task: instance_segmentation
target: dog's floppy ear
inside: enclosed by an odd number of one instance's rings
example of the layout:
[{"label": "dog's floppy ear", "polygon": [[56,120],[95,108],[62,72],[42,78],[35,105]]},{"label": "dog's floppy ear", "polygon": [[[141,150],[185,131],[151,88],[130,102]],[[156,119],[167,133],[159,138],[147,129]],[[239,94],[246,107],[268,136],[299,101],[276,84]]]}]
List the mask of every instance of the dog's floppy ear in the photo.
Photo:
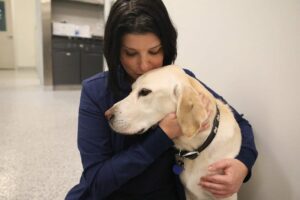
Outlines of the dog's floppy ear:
[{"label": "dog's floppy ear", "polygon": [[181,128],[184,135],[190,137],[194,135],[202,130],[207,128],[209,125],[209,120],[211,103],[209,98],[207,97],[205,93],[201,92],[192,84],[182,85],[181,87],[177,87],[176,94],[178,98],[177,105],[177,111],[176,113],[178,122]]}]

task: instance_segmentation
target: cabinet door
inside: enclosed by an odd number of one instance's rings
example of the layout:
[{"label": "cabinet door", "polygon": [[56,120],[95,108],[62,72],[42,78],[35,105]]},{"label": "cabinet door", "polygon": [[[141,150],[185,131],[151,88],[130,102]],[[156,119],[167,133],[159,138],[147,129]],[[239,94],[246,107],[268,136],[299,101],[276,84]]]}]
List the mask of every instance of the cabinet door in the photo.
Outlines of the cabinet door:
[{"label": "cabinet door", "polygon": [[89,52],[83,51],[81,57],[81,80],[83,80],[96,74],[103,71],[103,54],[100,52]]},{"label": "cabinet door", "polygon": [[53,53],[53,69],[54,85],[67,84],[79,84],[81,83],[80,78],[80,51],[74,51],[54,50]]}]

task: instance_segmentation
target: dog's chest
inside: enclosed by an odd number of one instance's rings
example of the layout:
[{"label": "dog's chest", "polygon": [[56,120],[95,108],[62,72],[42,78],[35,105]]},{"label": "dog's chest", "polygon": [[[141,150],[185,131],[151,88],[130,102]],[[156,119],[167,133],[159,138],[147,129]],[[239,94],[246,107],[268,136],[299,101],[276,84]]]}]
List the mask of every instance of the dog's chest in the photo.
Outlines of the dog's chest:
[{"label": "dog's chest", "polygon": [[185,159],[184,161],[184,165],[183,167],[184,169],[180,175],[180,178],[182,182],[185,187],[186,195],[192,197],[192,196],[197,197],[197,199],[206,199],[211,197],[211,195],[207,192],[203,190],[199,184],[200,182],[200,178],[206,174],[207,174],[207,170],[209,161],[204,155],[202,156],[199,155],[196,159],[192,160]]}]

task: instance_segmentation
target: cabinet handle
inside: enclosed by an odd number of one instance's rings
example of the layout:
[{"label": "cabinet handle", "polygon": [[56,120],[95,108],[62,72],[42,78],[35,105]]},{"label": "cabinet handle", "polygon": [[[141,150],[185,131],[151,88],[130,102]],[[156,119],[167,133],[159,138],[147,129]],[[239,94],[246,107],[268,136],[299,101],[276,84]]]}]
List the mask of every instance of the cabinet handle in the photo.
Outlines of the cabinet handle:
[{"label": "cabinet handle", "polygon": [[84,44],[80,44],[79,47],[82,48],[84,47]]},{"label": "cabinet handle", "polygon": [[72,53],[68,52],[67,51],[66,56],[71,56],[71,54]]}]

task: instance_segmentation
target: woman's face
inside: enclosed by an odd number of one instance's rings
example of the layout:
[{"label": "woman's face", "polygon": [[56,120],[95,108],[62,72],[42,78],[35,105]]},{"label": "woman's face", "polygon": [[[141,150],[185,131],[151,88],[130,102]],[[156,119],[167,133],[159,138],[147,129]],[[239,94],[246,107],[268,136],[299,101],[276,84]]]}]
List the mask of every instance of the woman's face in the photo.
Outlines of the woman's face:
[{"label": "woman's face", "polygon": [[126,34],[122,37],[120,55],[120,61],[125,70],[132,79],[136,80],[139,76],[152,69],[162,67],[163,63],[163,51],[160,40],[155,34],[151,33],[140,34],[136,34],[130,33],[131,34]]}]

